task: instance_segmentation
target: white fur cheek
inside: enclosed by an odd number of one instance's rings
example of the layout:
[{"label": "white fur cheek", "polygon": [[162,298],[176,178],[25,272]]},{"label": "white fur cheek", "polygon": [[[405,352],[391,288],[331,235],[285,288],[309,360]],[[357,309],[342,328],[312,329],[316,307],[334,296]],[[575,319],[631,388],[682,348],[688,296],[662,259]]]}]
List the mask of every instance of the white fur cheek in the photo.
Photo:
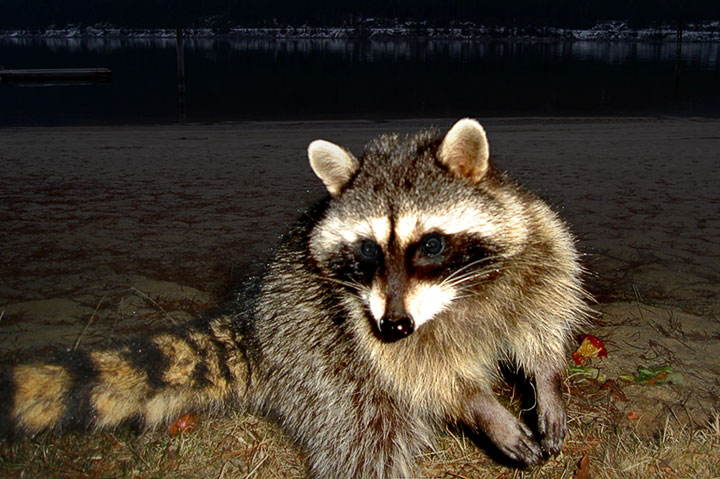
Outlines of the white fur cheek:
[{"label": "white fur cheek", "polygon": [[386,298],[380,287],[375,283],[372,288],[372,289],[361,292],[361,297],[368,306],[372,315],[376,322],[379,322],[385,314],[386,302]]},{"label": "white fur cheek", "polygon": [[438,314],[449,306],[449,304],[455,299],[456,294],[453,288],[443,287],[436,284],[426,283],[420,283],[412,288],[405,300],[407,310],[415,324],[415,328],[419,328],[422,324],[431,320]]}]

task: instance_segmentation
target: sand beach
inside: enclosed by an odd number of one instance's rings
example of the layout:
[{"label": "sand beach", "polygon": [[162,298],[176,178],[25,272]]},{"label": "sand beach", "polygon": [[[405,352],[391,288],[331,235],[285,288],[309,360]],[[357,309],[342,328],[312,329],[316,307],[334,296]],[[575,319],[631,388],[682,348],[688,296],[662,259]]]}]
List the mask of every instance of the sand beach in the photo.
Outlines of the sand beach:
[{"label": "sand beach", "polygon": [[[410,132],[426,126],[449,127],[455,119],[426,120],[250,123],[196,125],[2,128],[0,132],[0,360],[13,360],[55,347],[91,346],[188,319],[219,302],[235,278],[269,247],[300,212],[325,192],[307,165],[305,148],[312,139],[325,138],[359,152],[364,143],[381,132]],[[586,285],[596,299],[594,323],[586,332],[600,337],[607,345],[608,358],[592,362],[606,379],[634,373],[638,366],[669,365],[684,378],[681,385],[629,384],[622,389],[630,400],[616,403],[618,408],[638,413],[638,428],[651,427],[670,414],[691,425],[701,425],[720,405],[720,120],[697,118],[480,118],[488,133],[495,163],[553,205],[576,233],[587,271]]]}]

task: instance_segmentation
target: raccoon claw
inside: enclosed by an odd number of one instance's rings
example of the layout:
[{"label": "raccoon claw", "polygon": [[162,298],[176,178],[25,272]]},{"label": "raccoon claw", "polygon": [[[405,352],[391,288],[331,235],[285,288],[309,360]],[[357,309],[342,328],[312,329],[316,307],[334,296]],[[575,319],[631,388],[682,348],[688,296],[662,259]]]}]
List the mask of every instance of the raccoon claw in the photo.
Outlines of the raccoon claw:
[{"label": "raccoon claw", "polygon": [[535,440],[530,430],[523,424],[518,424],[518,430],[514,442],[510,444],[497,444],[501,451],[509,458],[516,462],[529,466],[534,466],[540,464],[544,458],[542,449]]},{"label": "raccoon claw", "polygon": [[543,449],[552,456],[558,455],[561,451],[563,442],[567,430],[566,421],[566,413],[563,407],[562,409],[549,412],[540,416],[538,426],[541,437],[541,444]]}]

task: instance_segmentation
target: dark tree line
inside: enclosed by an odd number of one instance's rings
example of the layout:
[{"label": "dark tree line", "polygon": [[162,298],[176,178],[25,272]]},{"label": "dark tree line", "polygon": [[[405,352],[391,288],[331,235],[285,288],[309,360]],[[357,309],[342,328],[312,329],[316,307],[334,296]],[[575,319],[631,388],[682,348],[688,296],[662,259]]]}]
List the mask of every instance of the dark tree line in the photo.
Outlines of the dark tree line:
[{"label": "dark tree line", "polygon": [[360,0],[57,0],[0,0],[0,28],[46,28],[51,25],[63,27],[69,24],[84,26],[103,24],[131,28],[172,27],[176,26],[221,28],[238,25],[245,26],[294,25],[327,26],[355,24],[367,18],[394,19],[401,21],[424,21],[431,25],[444,26],[452,22],[467,21],[490,26],[520,26],[585,28],[607,20],[626,20],[630,26],[639,28],[670,24],[720,20],[720,1],[716,0]]}]

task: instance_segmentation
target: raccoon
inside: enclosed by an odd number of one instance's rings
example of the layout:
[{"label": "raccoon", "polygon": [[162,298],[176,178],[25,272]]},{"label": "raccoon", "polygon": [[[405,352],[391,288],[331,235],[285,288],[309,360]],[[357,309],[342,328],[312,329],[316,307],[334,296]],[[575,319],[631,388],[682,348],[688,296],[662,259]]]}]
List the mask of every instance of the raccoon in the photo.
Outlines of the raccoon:
[{"label": "raccoon", "polygon": [[[308,148],[310,166],[326,187],[329,196],[307,211],[282,238],[258,280],[211,316],[166,332],[127,340],[111,348],[61,354],[51,359],[9,366],[0,375],[0,435],[31,434],[50,428],[107,428],[130,422],[151,428],[188,410],[219,411],[226,407],[242,408],[275,420],[305,453],[309,478],[412,478],[415,457],[430,446],[438,429],[449,424],[485,434],[506,456],[523,467],[538,464],[549,454],[559,454],[566,431],[566,415],[561,389],[568,340],[587,315],[578,256],[570,231],[544,202],[525,191],[492,165],[485,131],[475,119],[461,119],[444,135],[432,128],[410,136],[384,135],[369,143],[360,158],[334,143],[316,139]],[[537,414],[536,435],[500,403],[490,388],[500,379],[499,364],[508,364],[525,374],[534,385]]]}]

